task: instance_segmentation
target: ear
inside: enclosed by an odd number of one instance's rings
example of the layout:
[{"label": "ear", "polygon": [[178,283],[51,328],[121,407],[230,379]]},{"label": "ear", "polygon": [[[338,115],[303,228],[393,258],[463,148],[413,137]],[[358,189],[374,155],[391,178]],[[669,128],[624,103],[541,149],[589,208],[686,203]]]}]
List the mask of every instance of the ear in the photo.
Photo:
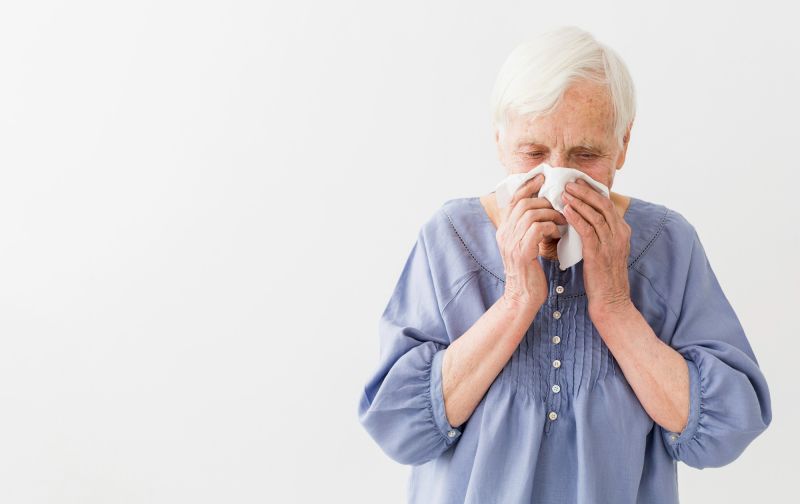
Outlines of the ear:
[{"label": "ear", "polygon": [[617,164],[615,168],[617,170],[621,169],[625,161],[627,150],[629,144],[633,121],[629,124],[623,139],[623,144],[620,152],[617,159]]},{"label": "ear", "polygon": [[504,152],[503,145],[503,139],[501,136],[499,128],[495,127],[494,132],[494,137],[497,155],[501,165],[505,166]]}]

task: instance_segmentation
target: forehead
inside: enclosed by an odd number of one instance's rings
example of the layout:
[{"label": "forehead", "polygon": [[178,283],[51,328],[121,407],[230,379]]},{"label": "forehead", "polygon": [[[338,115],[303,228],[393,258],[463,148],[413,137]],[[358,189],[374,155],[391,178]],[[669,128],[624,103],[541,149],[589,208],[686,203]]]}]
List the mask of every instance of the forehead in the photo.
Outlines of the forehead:
[{"label": "forehead", "polygon": [[518,146],[533,143],[548,145],[565,143],[567,147],[584,144],[599,145],[607,145],[613,140],[613,109],[608,88],[602,85],[591,83],[575,83],[567,89],[557,107],[547,115],[537,117],[513,115],[509,116],[509,132],[512,143]]}]

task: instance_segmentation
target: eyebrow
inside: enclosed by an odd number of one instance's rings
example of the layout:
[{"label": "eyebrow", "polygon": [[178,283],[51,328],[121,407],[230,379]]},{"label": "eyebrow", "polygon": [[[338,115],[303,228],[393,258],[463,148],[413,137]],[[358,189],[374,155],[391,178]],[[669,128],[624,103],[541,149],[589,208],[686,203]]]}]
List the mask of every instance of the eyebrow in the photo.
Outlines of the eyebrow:
[{"label": "eyebrow", "polygon": [[[598,152],[603,152],[603,148],[600,146],[584,140],[580,143],[576,145],[569,147],[567,151],[572,152],[579,150],[586,150]],[[519,143],[517,148],[528,147],[542,146],[544,145],[534,140],[532,141],[526,141]]]}]

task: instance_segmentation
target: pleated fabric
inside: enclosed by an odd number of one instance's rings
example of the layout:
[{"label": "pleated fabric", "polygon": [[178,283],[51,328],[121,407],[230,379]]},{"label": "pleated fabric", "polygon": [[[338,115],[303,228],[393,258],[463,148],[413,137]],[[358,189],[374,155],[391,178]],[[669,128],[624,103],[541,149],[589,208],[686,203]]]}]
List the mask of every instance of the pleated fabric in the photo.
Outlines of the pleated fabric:
[{"label": "pleated fabric", "polygon": [[380,360],[359,395],[358,420],[387,456],[412,468],[408,483],[408,501],[414,503],[673,504],[678,502],[677,462],[698,468],[719,467],[734,461],[771,422],[771,402],[767,383],[736,314],[721,289],[694,227],[678,211],[633,197],[624,217],[633,230],[628,267],[631,299],[658,337],[686,358],[690,379],[689,422],[683,432],[672,432],[652,422],[590,318],[583,282],[583,260],[561,272],[556,261],[538,257],[549,283],[549,294],[521,341],[468,420],[460,427],[448,424],[442,388],[442,361],[448,345],[469,329],[503,293],[505,277],[493,226],[477,197],[449,200],[422,226],[378,325]]}]

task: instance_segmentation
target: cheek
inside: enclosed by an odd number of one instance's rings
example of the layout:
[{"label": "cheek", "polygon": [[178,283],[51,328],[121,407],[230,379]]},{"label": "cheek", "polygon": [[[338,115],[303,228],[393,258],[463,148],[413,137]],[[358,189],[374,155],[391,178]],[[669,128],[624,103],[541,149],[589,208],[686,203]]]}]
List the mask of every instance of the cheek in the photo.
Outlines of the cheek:
[{"label": "cheek", "polygon": [[613,179],[613,173],[610,163],[605,161],[594,163],[590,166],[586,166],[580,170],[593,179],[607,186],[610,184]]},{"label": "cheek", "polygon": [[508,159],[507,167],[511,173],[523,173],[531,170],[543,162],[542,160],[528,157],[515,155],[511,154],[506,156],[507,161]]}]

